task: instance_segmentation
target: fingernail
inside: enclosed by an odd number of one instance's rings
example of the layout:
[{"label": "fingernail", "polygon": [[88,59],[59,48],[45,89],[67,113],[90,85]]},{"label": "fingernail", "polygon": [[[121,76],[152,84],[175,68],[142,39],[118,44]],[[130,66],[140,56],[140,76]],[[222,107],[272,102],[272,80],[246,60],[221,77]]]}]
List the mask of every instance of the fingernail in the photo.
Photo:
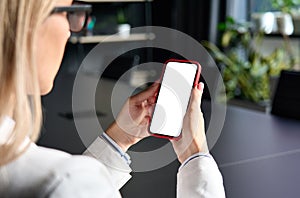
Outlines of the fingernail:
[{"label": "fingernail", "polygon": [[204,83],[200,82],[197,87],[199,89],[197,90],[203,91],[204,89]]}]

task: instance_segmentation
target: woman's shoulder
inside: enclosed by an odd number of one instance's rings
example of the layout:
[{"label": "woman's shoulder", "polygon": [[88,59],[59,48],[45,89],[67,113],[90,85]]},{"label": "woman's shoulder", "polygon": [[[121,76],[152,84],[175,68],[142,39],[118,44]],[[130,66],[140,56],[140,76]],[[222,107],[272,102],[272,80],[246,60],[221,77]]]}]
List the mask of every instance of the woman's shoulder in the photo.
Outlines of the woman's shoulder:
[{"label": "woman's shoulder", "polygon": [[12,193],[12,197],[28,193],[28,197],[42,197],[46,196],[61,197],[81,197],[89,195],[88,197],[92,197],[100,193],[102,194],[108,191],[111,195],[115,188],[110,180],[110,176],[108,171],[104,165],[92,158],[85,156],[75,156],[57,150],[40,147],[33,144],[24,154],[14,161],[0,169],[0,183],[7,183],[6,190],[4,184],[0,190],[0,196],[3,192],[10,194]]}]

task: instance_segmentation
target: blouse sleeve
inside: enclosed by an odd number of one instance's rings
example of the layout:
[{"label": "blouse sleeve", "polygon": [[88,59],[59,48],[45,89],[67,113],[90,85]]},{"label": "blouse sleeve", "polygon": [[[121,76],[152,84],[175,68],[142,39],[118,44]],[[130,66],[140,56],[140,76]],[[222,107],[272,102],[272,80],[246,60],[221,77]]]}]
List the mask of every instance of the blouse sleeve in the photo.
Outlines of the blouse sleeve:
[{"label": "blouse sleeve", "polygon": [[119,189],[131,178],[130,172],[131,172],[128,161],[125,160],[124,156],[128,156],[122,154],[111,145],[112,144],[102,137],[97,137],[97,138],[88,148],[84,153],[84,155],[90,156],[96,159],[102,163],[107,169],[110,174],[110,175],[115,186]]},{"label": "blouse sleeve", "polygon": [[197,155],[190,159],[180,167],[179,171],[177,175],[177,197],[180,198],[186,197],[195,198],[225,198],[225,193],[224,189],[222,176],[215,161],[211,155],[205,155]]},{"label": "blouse sleeve", "polygon": [[52,171],[50,176],[48,178],[49,181],[47,187],[44,192],[43,196],[38,197],[61,198],[69,197],[84,198],[88,197],[91,198],[97,198],[101,197],[114,198],[120,198],[121,196],[110,175],[110,174],[104,165],[100,163],[96,160],[92,158],[84,156],[72,156],[72,157],[58,164],[56,168]]}]

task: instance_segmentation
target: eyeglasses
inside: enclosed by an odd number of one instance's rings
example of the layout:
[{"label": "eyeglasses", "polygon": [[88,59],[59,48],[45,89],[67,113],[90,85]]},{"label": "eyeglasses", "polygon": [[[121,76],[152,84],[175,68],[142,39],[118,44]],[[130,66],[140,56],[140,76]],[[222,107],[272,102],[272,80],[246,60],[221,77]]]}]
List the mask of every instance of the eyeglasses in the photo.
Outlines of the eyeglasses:
[{"label": "eyeglasses", "polygon": [[59,13],[63,12],[67,12],[67,17],[69,24],[71,33],[72,32],[79,32],[85,27],[87,22],[88,16],[92,10],[92,6],[90,5],[80,5],[77,4],[69,6],[56,7],[52,10],[51,14]]}]

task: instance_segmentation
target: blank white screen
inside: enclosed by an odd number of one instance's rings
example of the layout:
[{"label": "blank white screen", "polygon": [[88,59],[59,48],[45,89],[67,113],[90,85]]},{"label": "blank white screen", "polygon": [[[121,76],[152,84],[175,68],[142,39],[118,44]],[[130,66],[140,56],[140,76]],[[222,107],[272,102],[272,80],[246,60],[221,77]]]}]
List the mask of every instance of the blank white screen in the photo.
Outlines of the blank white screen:
[{"label": "blank white screen", "polygon": [[169,62],[166,66],[165,72],[163,76],[161,87],[159,92],[151,123],[150,130],[153,133],[170,136],[176,137],[180,135],[182,127],[183,118],[186,112],[190,96],[194,81],[195,75],[197,71],[197,65],[189,63]]}]

